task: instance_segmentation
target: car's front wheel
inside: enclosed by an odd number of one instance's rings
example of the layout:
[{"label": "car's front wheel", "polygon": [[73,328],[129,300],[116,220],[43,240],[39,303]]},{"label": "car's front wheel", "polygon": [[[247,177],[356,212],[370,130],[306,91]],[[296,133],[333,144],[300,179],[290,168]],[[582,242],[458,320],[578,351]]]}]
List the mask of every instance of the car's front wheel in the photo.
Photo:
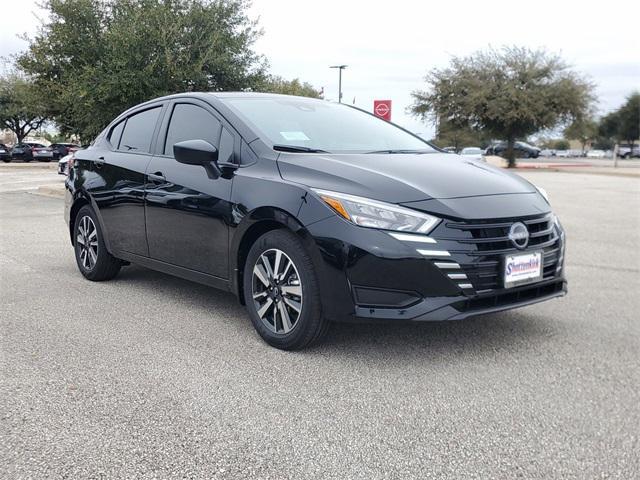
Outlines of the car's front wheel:
[{"label": "car's front wheel", "polygon": [[100,281],[112,279],[116,276],[122,265],[121,261],[114,257],[107,251],[100,226],[94,211],[90,206],[86,205],[81,208],[76,217],[74,227],[74,244],[76,261],[79,269],[83,276],[92,281]]},{"label": "car's front wheel", "polygon": [[262,235],[250,249],[244,268],[243,289],[246,306],[255,329],[266,342],[274,347],[286,350],[298,350],[306,347],[322,338],[328,327],[328,321],[323,318],[316,274],[311,257],[300,239],[291,232],[283,230],[275,230]]}]

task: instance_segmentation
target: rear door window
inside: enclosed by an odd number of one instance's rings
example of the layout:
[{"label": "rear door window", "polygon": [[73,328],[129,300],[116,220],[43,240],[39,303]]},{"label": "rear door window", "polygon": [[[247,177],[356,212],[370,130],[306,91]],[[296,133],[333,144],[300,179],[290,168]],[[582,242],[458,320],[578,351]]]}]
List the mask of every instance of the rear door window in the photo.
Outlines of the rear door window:
[{"label": "rear door window", "polygon": [[139,153],[149,153],[150,151],[152,138],[161,109],[161,107],[156,107],[133,115],[128,118],[124,127],[118,149],[124,151]]}]

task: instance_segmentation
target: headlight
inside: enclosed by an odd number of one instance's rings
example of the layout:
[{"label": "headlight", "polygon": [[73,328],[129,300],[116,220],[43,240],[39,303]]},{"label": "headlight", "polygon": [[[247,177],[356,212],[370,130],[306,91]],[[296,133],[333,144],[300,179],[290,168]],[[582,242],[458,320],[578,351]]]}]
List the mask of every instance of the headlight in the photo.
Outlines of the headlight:
[{"label": "headlight", "polygon": [[395,205],[351,195],[322,190],[312,189],[318,196],[341,216],[347,220],[359,226],[370,228],[427,234],[437,225],[440,219],[430,215]]},{"label": "headlight", "polygon": [[545,189],[541,187],[534,185],[534,186],[543,197],[550,206],[550,203],[548,195]]}]

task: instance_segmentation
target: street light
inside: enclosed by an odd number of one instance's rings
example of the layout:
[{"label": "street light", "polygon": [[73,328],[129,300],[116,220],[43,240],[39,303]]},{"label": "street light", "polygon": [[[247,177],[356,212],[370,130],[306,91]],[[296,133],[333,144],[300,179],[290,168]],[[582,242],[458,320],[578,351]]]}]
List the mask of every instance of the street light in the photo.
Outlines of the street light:
[{"label": "street light", "polygon": [[342,82],[341,80],[342,76],[342,70],[346,68],[347,68],[348,65],[334,65],[336,66],[331,66],[328,68],[337,68],[339,71],[339,103],[341,103],[342,97],[342,86],[341,88]]}]

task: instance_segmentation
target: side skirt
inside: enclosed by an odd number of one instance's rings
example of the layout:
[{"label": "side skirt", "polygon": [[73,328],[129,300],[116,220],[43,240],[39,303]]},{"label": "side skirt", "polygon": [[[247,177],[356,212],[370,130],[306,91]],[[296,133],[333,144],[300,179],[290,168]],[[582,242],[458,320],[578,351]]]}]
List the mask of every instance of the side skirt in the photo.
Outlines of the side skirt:
[{"label": "side skirt", "polygon": [[126,252],[118,252],[113,254],[116,258],[154,270],[171,275],[226,291],[231,291],[230,282],[226,279],[207,274],[150,258]]}]

